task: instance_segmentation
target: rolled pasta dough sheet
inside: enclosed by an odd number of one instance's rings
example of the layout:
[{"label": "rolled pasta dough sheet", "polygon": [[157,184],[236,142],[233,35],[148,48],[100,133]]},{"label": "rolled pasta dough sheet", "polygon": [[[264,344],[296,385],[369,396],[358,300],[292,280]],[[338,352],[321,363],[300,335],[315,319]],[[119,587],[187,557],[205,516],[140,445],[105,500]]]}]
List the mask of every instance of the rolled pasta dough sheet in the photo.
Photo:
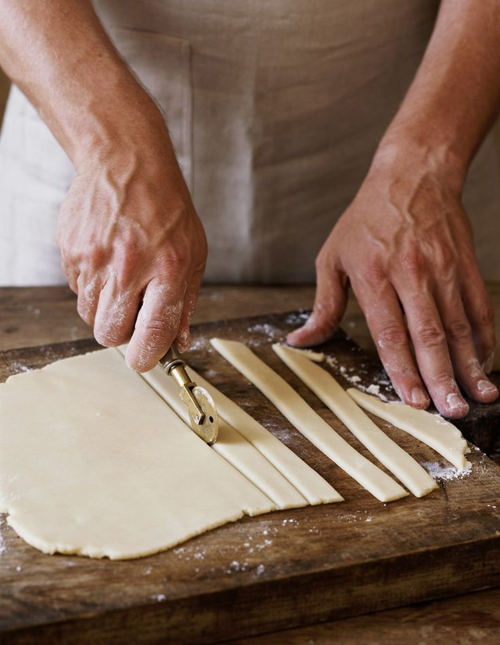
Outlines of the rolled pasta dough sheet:
[{"label": "rolled pasta dough sheet", "polygon": [[0,386],[0,510],[8,514],[7,521],[26,542],[46,553],[62,553],[121,559],[140,557],[169,548],[193,536],[244,516],[269,512],[277,507],[272,501],[192,432],[138,374],[128,369],[114,348],[56,362],[40,370],[13,376]]}]

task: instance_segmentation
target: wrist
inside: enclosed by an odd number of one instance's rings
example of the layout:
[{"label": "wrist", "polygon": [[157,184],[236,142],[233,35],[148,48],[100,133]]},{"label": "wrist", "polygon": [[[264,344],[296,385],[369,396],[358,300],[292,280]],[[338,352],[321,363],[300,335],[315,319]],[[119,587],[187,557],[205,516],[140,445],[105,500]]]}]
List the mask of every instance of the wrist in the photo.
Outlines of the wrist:
[{"label": "wrist", "polygon": [[460,195],[466,179],[468,164],[462,155],[456,153],[453,147],[444,142],[437,140],[430,141],[425,137],[414,133],[402,132],[401,130],[389,129],[380,143],[374,156],[368,176],[385,172],[409,173],[422,170],[434,176],[443,186]]},{"label": "wrist", "polygon": [[149,150],[151,155],[157,154],[159,146],[165,147],[166,142],[171,145],[167,129],[159,110],[149,95],[138,84],[137,88],[128,88],[113,92],[111,96],[102,96],[88,105],[84,113],[77,117],[70,144],[70,155],[77,170],[88,163],[100,163],[122,151],[141,149],[146,156]]}]

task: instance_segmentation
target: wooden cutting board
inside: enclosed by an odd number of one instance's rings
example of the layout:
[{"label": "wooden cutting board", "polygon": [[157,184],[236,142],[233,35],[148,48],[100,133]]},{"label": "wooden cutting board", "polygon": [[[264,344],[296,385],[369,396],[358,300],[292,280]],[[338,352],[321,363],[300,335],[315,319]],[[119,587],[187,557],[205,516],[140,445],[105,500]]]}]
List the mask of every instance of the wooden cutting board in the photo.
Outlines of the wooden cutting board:
[{"label": "wooden cutting board", "polygon": [[[347,502],[279,512],[239,521],[195,538],[171,551],[135,561],[116,562],[64,556],[46,556],[26,544],[2,521],[0,528],[0,639],[1,643],[47,643],[212,642],[303,625],[461,593],[500,584],[500,467],[474,446],[468,458],[473,463],[471,473],[459,479],[441,479],[439,489],[421,500],[411,497],[385,505],[375,499],[303,438],[251,384],[209,347],[208,339],[215,336],[242,340],[291,383],[312,406],[365,456],[374,459],[343,426],[276,357],[270,346],[301,321],[301,312],[199,325],[193,329],[193,347],[185,356],[202,374],[255,417],[336,487]],[[346,387],[359,376],[358,386],[378,385],[382,394],[392,395],[380,365],[366,357],[341,331],[324,348],[335,374]],[[82,341],[0,353],[0,381],[14,373],[97,348],[95,341]],[[478,406],[465,424],[468,433],[490,448],[498,441],[499,403],[490,407]],[[451,468],[430,449],[385,422],[375,421],[432,472],[448,476]]]}]

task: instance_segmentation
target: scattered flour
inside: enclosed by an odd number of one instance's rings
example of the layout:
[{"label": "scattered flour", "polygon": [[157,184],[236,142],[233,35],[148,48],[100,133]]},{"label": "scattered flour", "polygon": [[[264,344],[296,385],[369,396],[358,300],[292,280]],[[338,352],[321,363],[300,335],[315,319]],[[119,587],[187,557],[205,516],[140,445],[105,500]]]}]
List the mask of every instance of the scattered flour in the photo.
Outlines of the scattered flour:
[{"label": "scattered flour", "polygon": [[228,569],[225,570],[226,574],[230,575],[231,574],[235,572],[244,572],[246,571],[248,566],[248,562],[246,560],[242,563],[236,560],[233,560],[230,564]]},{"label": "scattered flour", "polygon": [[252,347],[258,347],[263,344],[272,343],[283,341],[283,331],[278,329],[272,325],[267,323],[257,323],[248,327],[247,331],[255,335],[246,341],[246,344]]},{"label": "scattered flour", "polygon": [[34,317],[37,318],[40,316],[41,312],[40,308],[34,307],[32,306],[34,305],[28,305],[26,308],[27,311],[31,313],[33,313]]},{"label": "scattered flour", "polygon": [[300,311],[297,313],[292,313],[287,316],[284,322],[288,325],[297,325],[305,322],[309,317],[309,311]]},{"label": "scattered flour", "polygon": [[325,360],[329,367],[333,368],[333,370],[338,371],[346,381],[355,386],[361,391],[377,396],[382,401],[387,402],[388,400],[386,396],[380,391],[380,385],[385,385],[390,387],[390,383],[387,379],[384,372],[382,377],[378,380],[379,384],[372,383],[368,386],[361,385],[362,377],[358,374],[351,374],[353,368],[348,368],[343,365],[339,365],[338,360],[332,356],[325,356]]},{"label": "scattered flour", "polygon": [[201,335],[196,338],[197,339],[192,339],[190,344],[189,349],[195,351],[204,348],[208,345],[208,339]]},{"label": "scattered flour", "polygon": [[16,361],[15,361],[11,363],[10,363],[9,367],[15,373],[25,372],[29,372],[33,369],[20,362]]},{"label": "scattered flour", "polygon": [[258,323],[248,327],[246,331],[253,333],[257,333],[262,334],[266,336],[271,340],[275,338],[276,336],[280,335],[276,329],[276,328],[271,325],[267,323],[262,324]]},{"label": "scattered flour", "polygon": [[434,479],[441,480],[450,481],[467,477],[472,471],[472,466],[471,462],[467,462],[466,468],[460,470],[453,466],[445,466],[438,462],[424,462],[423,466]]}]

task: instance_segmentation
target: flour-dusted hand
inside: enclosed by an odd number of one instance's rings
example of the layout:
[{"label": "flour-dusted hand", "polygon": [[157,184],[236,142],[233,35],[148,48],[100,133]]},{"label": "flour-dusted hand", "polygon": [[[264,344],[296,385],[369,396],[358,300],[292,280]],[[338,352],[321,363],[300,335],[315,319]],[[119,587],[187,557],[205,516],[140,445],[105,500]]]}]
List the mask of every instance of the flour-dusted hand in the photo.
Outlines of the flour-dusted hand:
[{"label": "flour-dusted hand", "polygon": [[412,155],[390,147],[379,154],[368,176],[354,201],[341,218],[324,245],[317,259],[317,293],[313,312],[306,325],[289,336],[289,342],[298,346],[314,345],[323,342],[334,332],[345,310],[348,282],[350,282],[366,318],[383,364],[398,394],[403,401],[420,409],[429,406],[429,393],[440,412],[451,418],[463,417],[469,408],[460,392],[459,383],[474,400],[491,403],[499,394],[485,374],[491,367],[495,344],[493,314],[475,257],[470,224],[460,202],[460,191],[450,179],[452,174],[435,172],[441,166],[415,150]]},{"label": "flour-dusted hand", "polygon": [[498,397],[497,389],[484,374],[492,369],[495,341],[493,314],[474,254],[470,225],[461,203],[461,194],[471,162],[500,109],[500,6],[497,0],[485,0],[481,3],[442,0],[432,37],[412,85],[381,142],[368,175],[356,197],[328,238],[317,260],[317,294],[313,313],[306,326],[289,336],[289,343],[301,346],[316,344],[331,336],[345,310],[349,280],[361,304],[384,365],[402,401],[420,409],[429,406],[429,394],[440,412],[452,418],[464,417],[469,407],[459,391],[458,383],[475,401],[490,402]]},{"label": "flour-dusted hand", "polygon": [[189,345],[189,320],[194,310],[206,260],[206,238],[178,165],[165,123],[157,106],[128,68],[110,41],[93,8],[91,0],[24,0],[21,4],[0,1],[0,65],[34,105],[75,166],[76,176],[61,209],[57,235],[64,271],[71,287],[78,295],[78,310],[83,319],[93,326],[97,340],[108,346],[118,345],[131,338],[127,359],[128,365],[140,371],[151,369],[175,339],[181,351]]},{"label": "flour-dusted hand", "polygon": [[64,272],[72,289],[78,296],[78,312],[87,323],[94,326],[95,337],[101,344],[109,347],[119,345],[131,339],[127,354],[127,365],[141,372],[151,369],[175,340],[180,351],[187,349],[189,342],[189,322],[194,310],[204,270],[207,252],[205,235],[179,168],[165,127],[158,113],[157,123],[150,120],[141,130],[136,127],[124,143],[115,140],[104,146],[98,144],[96,154],[77,164],[77,172],[69,193],[61,208],[57,238],[62,254]]}]

